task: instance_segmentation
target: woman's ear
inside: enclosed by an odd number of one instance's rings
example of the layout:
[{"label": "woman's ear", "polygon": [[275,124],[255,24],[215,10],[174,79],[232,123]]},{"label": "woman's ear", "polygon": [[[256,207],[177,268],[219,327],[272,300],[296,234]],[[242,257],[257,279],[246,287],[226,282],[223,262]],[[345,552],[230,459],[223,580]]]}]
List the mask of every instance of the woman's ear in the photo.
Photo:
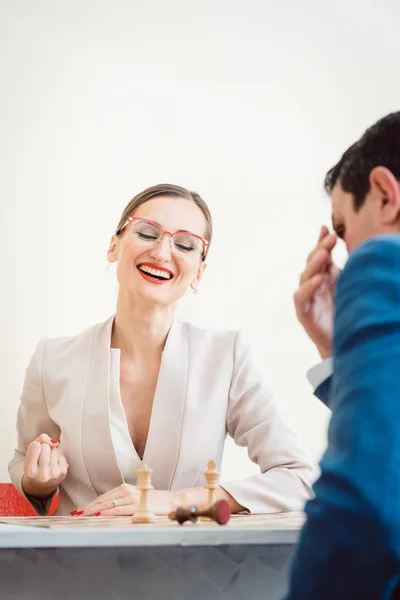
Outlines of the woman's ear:
[{"label": "woman's ear", "polygon": [[204,272],[207,267],[207,263],[201,263],[198,269],[196,276],[192,281],[190,285],[190,286],[196,294],[199,286]]},{"label": "woman's ear", "polygon": [[117,261],[118,259],[118,238],[119,237],[114,234],[111,239],[109,247],[107,251],[107,259],[109,263],[113,263]]}]

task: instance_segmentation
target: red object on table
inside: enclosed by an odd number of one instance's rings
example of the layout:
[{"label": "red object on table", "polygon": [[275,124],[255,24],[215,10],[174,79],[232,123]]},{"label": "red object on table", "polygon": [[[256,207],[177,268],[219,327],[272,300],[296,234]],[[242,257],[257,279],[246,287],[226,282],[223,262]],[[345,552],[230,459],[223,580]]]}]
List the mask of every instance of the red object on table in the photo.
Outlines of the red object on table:
[{"label": "red object on table", "polygon": [[[37,514],[30,505],[17,491],[13,484],[9,483],[0,483],[0,516],[37,516]],[[50,508],[49,515],[53,514],[57,508],[58,504],[58,494],[53,500]]]}]

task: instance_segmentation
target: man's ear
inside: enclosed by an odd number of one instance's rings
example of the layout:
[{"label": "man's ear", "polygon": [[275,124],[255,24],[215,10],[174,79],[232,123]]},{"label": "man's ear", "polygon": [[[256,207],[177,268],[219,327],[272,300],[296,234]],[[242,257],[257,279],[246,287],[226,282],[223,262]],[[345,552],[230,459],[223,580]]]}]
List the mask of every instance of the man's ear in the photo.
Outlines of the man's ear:
[{"label": "man's ear", "polygon": [[119,237],[114,234],[111,239],[109,247],[107,251],[107,259],[109,263],[113,263],[117,261],[118,259],[118,238]]},{"label": "man's ear", "polygon": [[400,216],[400,184],[390,170],[385,167],[378,166],[371,171],[369,179],[370,181],[371,191],[377,199],[379,203],[380,219],[383,225],[390,225],[396,222]]}]

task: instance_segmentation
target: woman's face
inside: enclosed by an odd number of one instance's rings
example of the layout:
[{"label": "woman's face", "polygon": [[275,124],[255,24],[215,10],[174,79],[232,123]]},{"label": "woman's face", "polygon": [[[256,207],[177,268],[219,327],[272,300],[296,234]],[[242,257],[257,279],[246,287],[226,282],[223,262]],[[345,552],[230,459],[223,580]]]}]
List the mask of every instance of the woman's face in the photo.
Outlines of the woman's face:
[{"label": "woman's face", "polygon": [[[108,252],[108,262],[118,261],[117,276],[121,292],[125,293],[133,300],[144,300],[151,303],[169,305],[176,303],[185,293],[189,287],[197,288],[205,267],[201,252],[187,243],[185,238],[173,238],[174,244],[170,235],[164,234],[157,244],[156,237],[157,229],[140,220],[136,220],[127,225],[120,236],[113,236]],[[178,231],[190,232],[205,239],[206,235],[206,220],[201,210],[195,203],[183,198],[164,196],[159,196],[144,203],[130,216],[157,223],[164,230],[172,234]]]}]

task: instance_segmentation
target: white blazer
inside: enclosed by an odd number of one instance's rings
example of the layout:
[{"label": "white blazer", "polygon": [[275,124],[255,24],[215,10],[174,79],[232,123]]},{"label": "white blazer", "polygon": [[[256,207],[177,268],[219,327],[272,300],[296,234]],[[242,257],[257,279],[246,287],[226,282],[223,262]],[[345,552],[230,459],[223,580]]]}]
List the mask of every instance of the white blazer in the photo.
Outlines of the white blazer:
[{"label": "white blazer", "polygon": [[[188,323],[175,320],[169,333],[162,357],[143,462],[153,469],[152,483],[155,489],[171,490],[204,485],[203,473],[209,460],[215,460],[219,469],[227,431],[239,446],[246,446],[251,460],[259,465],[260,475],[220,483],[238,502],[252,513],[262,513],[300,510],[310,496],[314,470],[294,433],[282,419],[275,401],[252,360],[248,345],[240,331],[220,331],[198,328]],[[109,403],[110,346],[113,316],[105,322],[93,326],[74,337],[41,340],[27,368],[17,421],[18,443],[9,470],[12,482],[25,498],[21,485],[27,446],[43,432],[58,440],[70,466],[67,477],[60,487],[59,514],[65,515],[124,482],[117,462],[111,437]],[[47,514],[50,502],[41,502],[27,498],[40,514]]]}]

